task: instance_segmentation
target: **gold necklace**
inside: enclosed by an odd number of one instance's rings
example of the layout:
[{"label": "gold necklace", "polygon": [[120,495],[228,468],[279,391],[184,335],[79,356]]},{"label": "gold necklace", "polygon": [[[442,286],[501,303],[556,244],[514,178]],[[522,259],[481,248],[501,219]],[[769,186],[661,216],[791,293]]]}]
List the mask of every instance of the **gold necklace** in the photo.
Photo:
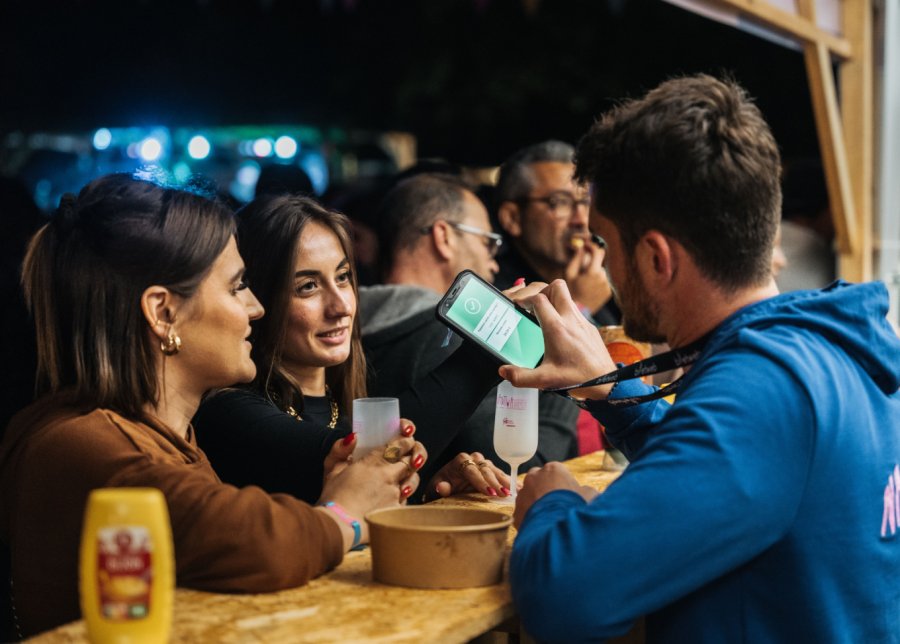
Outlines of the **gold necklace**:
[{"label": "gold necklace", "polygon": [[[330,421],[327,425],[327,429],[335,429],[339,414],[339,409],[337,404],[333,398],[332,399],[330,388],[326,385],[325,390],[326,396],[330,404],[331,417]],[[292,406],[288,406],[285,411],[291,416],[299,421],[303,419],[300,416]]]}]

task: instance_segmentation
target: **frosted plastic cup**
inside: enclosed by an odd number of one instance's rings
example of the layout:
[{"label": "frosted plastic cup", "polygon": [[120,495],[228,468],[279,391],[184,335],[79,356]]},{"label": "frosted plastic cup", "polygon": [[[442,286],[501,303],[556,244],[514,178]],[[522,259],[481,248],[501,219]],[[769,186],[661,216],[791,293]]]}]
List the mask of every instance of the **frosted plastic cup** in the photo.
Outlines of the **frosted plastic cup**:
[{"label": "frosted plastic cup", "polygon": [[379,397],[355,399],[353,403],[352,418],[353,431],[357,434],[354,456],[359,458],[374,449],[382,447],[389,442],[400,435],[400,425],[399,402],[398,398]]}]

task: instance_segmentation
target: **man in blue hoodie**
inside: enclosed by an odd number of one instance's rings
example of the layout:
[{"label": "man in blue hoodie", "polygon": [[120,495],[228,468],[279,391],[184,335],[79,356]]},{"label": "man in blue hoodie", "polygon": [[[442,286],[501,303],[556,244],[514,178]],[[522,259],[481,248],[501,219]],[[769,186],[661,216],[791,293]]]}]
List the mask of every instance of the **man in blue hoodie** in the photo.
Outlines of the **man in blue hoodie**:
[{"label": "man in blue hoodie", "polygon": [[639,340],[669,342],[677,362],[688,364],[673,405],[645,398],[655,390],[616,369],[593,327],[582,318],[562,281],[523,301],[532,306],[544,330],[547,349],[543,364],[533,371],[504,365],[500,373],[519,386],[554,388],[586,383],[612,371],[618,375],[570,391],[605,425],[610,440],[630,458],[630,465],[602,496],[577,484],[561,464],[549,464],[528,474],[514,514],[519,531],[511,556],[510,579],[514,599],[529,634],[546,641],[598,641],[624,633],[639,616],[645,616],[649,642],[900,642],[900,342],[886,319],[888,299],[884,285],[836,283],[825,289],[779,295],[771,274],[771,258],[780,205],[778,148],[760,113],[740,87],[704,75],[667,81],[641,99],[616,107],[595,124],[578,146],[577,176],[591,185],[591,228],[607,242],[607,268],[629,334]]}]

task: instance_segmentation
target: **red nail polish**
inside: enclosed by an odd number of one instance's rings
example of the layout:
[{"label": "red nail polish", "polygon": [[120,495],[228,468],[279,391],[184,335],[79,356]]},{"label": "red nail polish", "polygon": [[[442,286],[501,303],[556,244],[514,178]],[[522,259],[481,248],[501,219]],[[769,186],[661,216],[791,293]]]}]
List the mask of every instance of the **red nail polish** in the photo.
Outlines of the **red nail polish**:
[{"label": "red nail polish", "polygon": [[403,428],[401,432],[404,436],[408,437],[412,435],[415,429],[416,428],[412,425],[408,425]]},{"label": "red nail polish", "polygon": [[415,458],[412,463],[412,464],[415,469],[420,469],[424,462],[424,459],[423,455],[419,454]]},{"label": "red nail polish", "polygon": [[505,496],[509,496],[510,492],[505,486],[501,486],[500,490],[503,494]]},{"label": "red nail polish", "polygon": [[346,446],[351,444],[357,435],[354,433],[350,433],[342,439],[342,445]]},{"label": "red nail polish", "polygon": [[525,283],[525,278],[523,277],[518,277],[513,284],[513,286],[517,286],[521,285]]},{"label": "red nail polish", "polygon": [[487,489],[487,494],[490,496],[494,497],[498,496],[497,491],[493,489],[490,485]]},{"label": "red nail polish", "polygon": [[405,486],[401,491],[401,496],[404,497],[408,497],[412,492],[412,488],[409,486]]}]

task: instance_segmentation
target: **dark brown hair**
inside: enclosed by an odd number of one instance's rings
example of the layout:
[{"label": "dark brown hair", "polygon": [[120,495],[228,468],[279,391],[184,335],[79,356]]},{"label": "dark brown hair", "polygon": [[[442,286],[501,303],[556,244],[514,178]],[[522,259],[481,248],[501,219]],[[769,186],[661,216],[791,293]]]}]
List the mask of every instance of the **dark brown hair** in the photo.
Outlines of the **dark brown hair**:
[{"label": "dark brown hair", "polygon": [[770,278],[772,247],[781,209],[779,150],[767,124],[743,88],[733,82],[700,75],[666,81],[641,99],[626,102],[604,115],[580,141],[576,155],[576,179],[591,183],[593,203],[599,212],[614,222],[629,253],[644,233],[654,228],[683,243],[705,275],[728,290],[759,284]]},{"label": "dark brown hair", "polygon": [[[287,318],[293,292],[293,276],[297,258],[303,251],[299,244],[302,231],[310,221],[318,222],[335,233],[350,264],[354,263],[349,221],[344,215],[326,209],[312,199],[289,195],[258,197],[238,212],[238,239],[240,250],[246,264],[246,275],[255,294],[267,312],[266,316],[253,323],[253,358],[258,370],[254,384],[282,408],[294,407],[302,411],[302,389],[281,365],[287,331]],[[366,396],[366,362],[362,348],[359,315],[354,317],[349,358],[344,363],[326,368],[326,382],[345,413],[350,414],[353,399]],[[355,273],[351,273],[352,288],[358,301],[358,286]]]},{"label": "dark brown hair", "polygon": [[140,303],[143,292],[151,285],[164,286],[181,297],[190,298],[236,231],[233,216],[228,209],[203,197],[122,175],[108,175],[86,185],[77,196],[66,194],[53,218],[32,238],[23,266],[23,282],[27,303],[35,319],[38,355],[37,394],[72,388],[78,399],[134,417],[143,418],[145,404],[157,404],[159,395],[156,366],[160,348],[148,331]]},{"label": "dark brown hair", "polygon": [[378,238],[381,251],[381,270],[386,275],[390,270],[399,251],[413,249],[422,237],[423,231],[440,219],[458,223],[462,220],[466,193],[472,191],[471,185],[458,176],[438,173],[424,173],[402,180],[389,191],[382,202],[378,217]]}]

